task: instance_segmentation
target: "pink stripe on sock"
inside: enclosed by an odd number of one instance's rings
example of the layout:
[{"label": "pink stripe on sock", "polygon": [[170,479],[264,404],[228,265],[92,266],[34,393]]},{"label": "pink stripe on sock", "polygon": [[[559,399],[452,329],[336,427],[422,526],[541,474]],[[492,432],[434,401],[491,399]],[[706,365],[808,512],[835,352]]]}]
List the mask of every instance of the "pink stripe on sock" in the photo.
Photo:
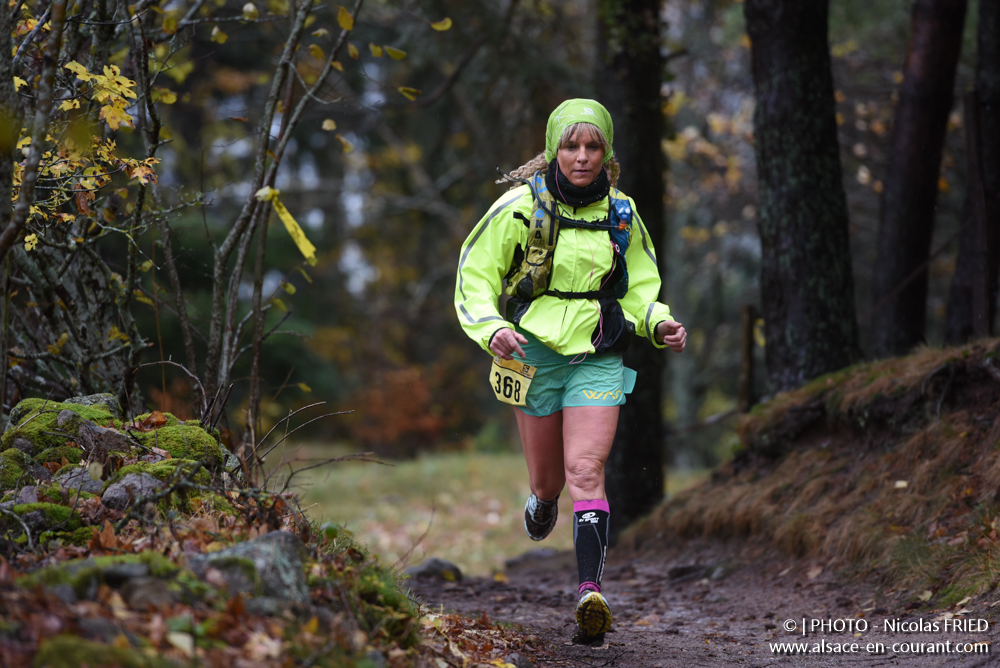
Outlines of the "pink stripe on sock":
[{"label": "pink stripe on sock", "polygon": [[594,582],[589,581],[580,584],[578,591],[578,595],[582,595],[586,590],[593,590],[600,594],[601,590],[600,585]]},{"label": "pink stripe on sock", "polygon": [[594,500],[589,500],[575,501],[573,505],[574,512],[593,510],[601,510],[609,513],[610,511],[609,505],[607,501],[602,499],[598,499]]}]

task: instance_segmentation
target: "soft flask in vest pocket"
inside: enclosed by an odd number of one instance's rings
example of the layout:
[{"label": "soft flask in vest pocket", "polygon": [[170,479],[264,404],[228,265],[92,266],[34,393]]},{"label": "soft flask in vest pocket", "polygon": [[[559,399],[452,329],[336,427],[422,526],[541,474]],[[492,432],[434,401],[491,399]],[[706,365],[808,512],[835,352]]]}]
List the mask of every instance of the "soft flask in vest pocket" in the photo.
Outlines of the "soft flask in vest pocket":
[{"label": "soft flask in vest pocket", "polygon": [[537,188],[531,188],[535,196],[535,206],[532,214],[524,257],[520,265],[508,281],[506,292],[509,296],[528,301],[538,297],[548,289],[552,268],[552,261],[559,230],[558,223],[546,210],[553,210],[555,205],[550,193],[545,189],[541,179],[537,173],[535,179]]}]

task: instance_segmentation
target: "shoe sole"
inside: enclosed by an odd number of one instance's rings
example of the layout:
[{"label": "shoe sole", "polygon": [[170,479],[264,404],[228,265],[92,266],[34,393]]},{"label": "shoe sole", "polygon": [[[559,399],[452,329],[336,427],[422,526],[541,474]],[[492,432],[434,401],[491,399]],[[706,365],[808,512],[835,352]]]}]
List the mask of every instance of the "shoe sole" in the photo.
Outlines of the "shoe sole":
[{"label": "shoe sole", "polygon": [[543,534],[539,536],[533,535],[529,529],[526,520],[524,526],[526,532],[529,538],[534,541],[541,541],[545,539],[551,532],[555,525],[555,523],[552,524],[552,526],[548,527]]},{"label": "shoe sole", "polygon": [[612,615],[610,609],[602,596],[593,594],[579,604],[576,611],[577,626],[588,636],[595,636],[605,633],[610,630],[612,623]]}]

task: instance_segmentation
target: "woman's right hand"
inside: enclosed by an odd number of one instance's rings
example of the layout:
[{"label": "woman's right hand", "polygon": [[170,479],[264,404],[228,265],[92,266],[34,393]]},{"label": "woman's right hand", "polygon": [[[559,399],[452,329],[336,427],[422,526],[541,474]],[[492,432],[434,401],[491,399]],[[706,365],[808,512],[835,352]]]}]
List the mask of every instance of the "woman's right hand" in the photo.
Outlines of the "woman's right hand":
[{"label": "woman's right hand", "polygon": [[523,351],[519,344],[526,344],[527,340],[524,336],[516,332],[512,329],[506,327],[497,331],[489,345],[490,350],[496,355],[507,360],[512,359],[515,352],[522,360],[525,356]]}]

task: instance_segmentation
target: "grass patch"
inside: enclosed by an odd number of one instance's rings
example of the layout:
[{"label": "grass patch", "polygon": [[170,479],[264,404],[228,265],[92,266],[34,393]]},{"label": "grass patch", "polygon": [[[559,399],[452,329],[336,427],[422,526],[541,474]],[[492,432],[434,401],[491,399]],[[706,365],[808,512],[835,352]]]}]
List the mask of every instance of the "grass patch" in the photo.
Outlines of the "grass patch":
[{"label": "grass patch", "polygon": [[[572,501],[565,489],[560,498],[558,523],[552,534],[542,543],[531,542],[523,529],[523,507],[529,491],[526,466],[521,453],[467,453],[434,454],[394,463],[394,467],[345,462],[311,476],[302,504],[314,519],[341,524],[368,542],[368,548],[390,566],[413,548],[407,563],[413,565],[433,555],[457,564],[466,575],[485,575],[502,570],[505,560],[535,548],[572,549]],[[708,477],[708,471],[668,472],[666,490],[672,495]],[[414,544],[426,530],[427,534],[416,548]],[[317,448],[312,448],[308,455],[318,456]]]}]

